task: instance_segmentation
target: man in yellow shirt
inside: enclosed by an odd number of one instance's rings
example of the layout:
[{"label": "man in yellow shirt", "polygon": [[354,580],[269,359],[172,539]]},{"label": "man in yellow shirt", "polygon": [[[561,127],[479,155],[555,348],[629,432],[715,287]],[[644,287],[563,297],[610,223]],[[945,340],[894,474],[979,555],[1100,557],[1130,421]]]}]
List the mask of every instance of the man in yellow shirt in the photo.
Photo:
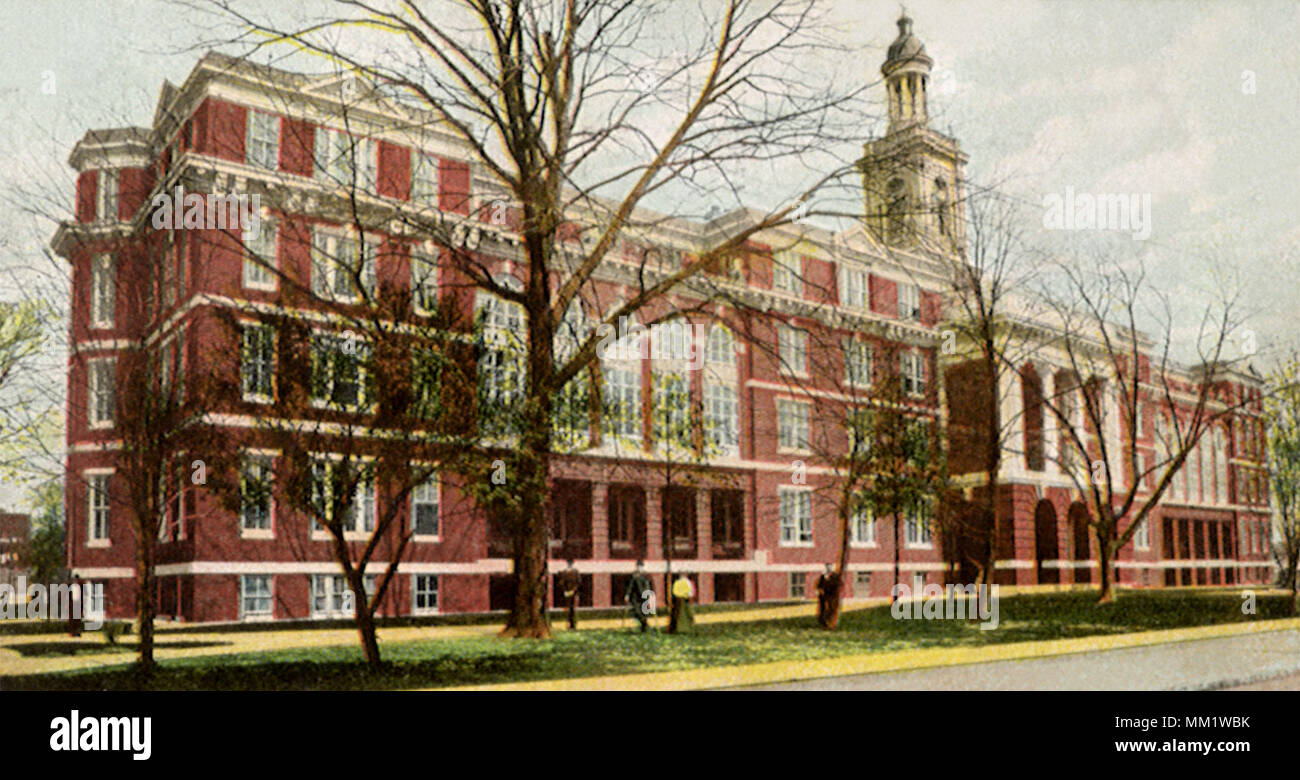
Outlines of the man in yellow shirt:
[{"label": "man in yellow shirt", "polygon": [[688,630],[693,624],[693,617],[690,610],[690,601],[694,595],[694,585],[685,573],[681,573],[672,585],[671,592],[673,600],[670,615],[668,633],[676,633],[683,628]]}]

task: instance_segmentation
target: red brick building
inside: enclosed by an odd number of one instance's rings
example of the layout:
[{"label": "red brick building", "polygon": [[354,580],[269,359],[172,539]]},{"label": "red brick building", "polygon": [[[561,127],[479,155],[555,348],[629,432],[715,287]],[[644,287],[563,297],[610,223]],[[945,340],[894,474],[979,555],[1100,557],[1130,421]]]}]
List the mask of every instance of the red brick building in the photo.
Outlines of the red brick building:
[{"label": "red brick building", "polygon": [[[462,144],[408,107],[360,97],[347,77],[299,75],[209,53],[178,88],[165,83],[150,127],[89,131],[72,152],[70,163],[77,171],[76,218],[60,227],[53,246],[71,264],[73,296],[68,401],[68,560],[76,575],[105,585],[109,616],[133,613],[134,533],[126,517],[117,388],[136,354],[160,363],[172,383],[220,368],[238,390],[205,402],[203,424],[248,441],[266,419],[341,419],[282,385],[284,345],[258,346],[258,318],[273,313],[319,320],[321,296],[336,295],[337,279],[312,260],[319,246],[356,240],[339,211],[340,194],[330,179],[344,147],[354,156],[348,170],[364,182],[356,200],[377,213],[418,208],[455,227],[451,233],[507,284],[521,272],[516,210],[491,208],[499,190]],[[681,388],[698,404],[714,443],[703,478],[669,485],[650,412],[660,373],[669,375],[689,357],[669,330],[655,331],[653,343],[671,345],[645,359],[606,362],[607,387],[629,411],[570,433],[572,445],[553,467],[551,570],[573,557],[582,576],[582,605],[618,605],[634,560],[643,557],[660,594],[666,566],[693,575],[701,602],[811,598],[817,572],[839,552],[836,508],[823,497],[832,473],[818,464],[816,442],[845,437],[819,410],[824,399],[842,399],[854,373],[877,371],[883,355],[904,378],[913,414],[943,422],[937,354],[946,258],[927,243],[885,247],[903,219],[925,236],[961,240],[962,155],[955,141],[927,127],[924,103],[929,61],[908,28],[902,30],[885,63],[891,122],[888,136],[868,144],[863,163],[869,226],[839,234],[801,225],[767,232],[752,243],[750,257],[717,277],[747,308],[710,304],[717,321],[688,318],[690,346],[705,356]],[[275,500],[234,505],[207,486],[183,479],[157,548],[159,615],[197,621],[320,618],[343,615],[342,586],[327,537]],[[453,474],[443,474],[411,495],[400,524],[415,532],[381,612],[387,616],[504,609],[510,595],[508,548]],[[573,318],[591,324],[623,299],[648,248],[670,257],[697,253],[749,216],[741,211],[703,224],[664,219],[651,234],[631,236],[604,264]],[[426,248],[394,220],[391,229],[373,231],[376,254],[361,276],[411,304],[402,317],[419,318],[422,294],[446,297],[461,281],[422,258]],[[190,193],[258,195],[264,207],[262,233],[247,240],[235,226],[158,230],[152,224],[153,199],[180,186]],[[893,577],[891,523],[855,522],[846,596],[886,596]],[[1238,533],[1207,548],[1203,528],[1235,517],[1228,506],[1169,511],[1174,542],[1188,538],[1196,551],[1229,549],[1239,583],[1251,558]],[[901,557],[905,580],[939,582],[947,570],[929,519],[919,515],[904,522]],[[272,477],[278,452],[255,445],[203,467]],[[1008,493],[1018,510],[1012,567],[1020,581],[1029,530],[1020,510],[1036,487],[1026,484]],[[512,311],[480,293],[464,304],[489,309],[504,329],[518,324]],[[366,528],[387,487],[377,483],[359,503],[357,524]],[[908,174],[875,181],[881,156],[905,160]],[[641,315],[642,322],[695,299],[685,291]],[[893,209],[901,194],[935,206],[920,216]],[[246,319],[242,345],[221,324],[232,316]],[[1069,512],[1068,494],[1047,494],[1061,518]],[[187,466],[204,454],[177,453]],[[1234,429],[1232,456],[1244,451]],[[1073,550],[1063,529],[1058,549]]]}]

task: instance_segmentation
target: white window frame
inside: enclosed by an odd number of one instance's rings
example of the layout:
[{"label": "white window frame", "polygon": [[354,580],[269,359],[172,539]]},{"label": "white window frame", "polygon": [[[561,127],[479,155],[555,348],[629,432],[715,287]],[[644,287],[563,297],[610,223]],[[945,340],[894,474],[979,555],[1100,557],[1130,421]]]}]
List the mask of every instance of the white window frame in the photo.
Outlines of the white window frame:
[{"label": "white window frame", "polygon": [[905,509],[904,526],[905,549],[933,549],[932,531],[928,517],[923,517],[916,506]]},{"label": "white window frame", "polygon": [[90,296],[90,328],[95,329],[110,329],[114,327],[115,311],[116,265],[115,256],[109,253],[102,253],[94,256],[91,261]]},{"label": "white window frame", "polygon": [[863,507],[850,515],[850,527],[851,533],[850,546],[862,548],[873,548],[878,546],[875,518],[870,509]]},{"label": "white window frame", "polygon": [[439,161],[436,156],[417,150],[412,150],[411,157],[410,201],[413,205],[438,208],[440,192]]},{"label": "white window frame", "polygon": [[842,306],[861,311],[869,311],[870,306],[869,287],[869,274],[866,269],[842,264],[840,279],[840,302]]},{"label": "white window frame", "polygon": [[714,454],[736,456],[739,450],[739,395],[735,386],[725,382],[705,379],[703,390],[705,434],[719,451]]},{"label": "white window frame", "polygon": [[96,196],[96,221],[117,221],[119,204],[119,181],[120,171],[116,169],[101,169],[98,173],[98,178]]},{"label": "white window frame", "polygon": [[778,324],[778,351],[779,373],[803,377],[808,375],[807,332],[800,328],[784,324]]},{"label": "white window frame", "polygon": [[359,192],[375,195],[378,190],[378,144],[373,138],[353,136],[342,130],[318,126],[315,131],[313,178],[328,185],[348,188],[354,184]]},{"label": "white window frame", "polygon": [[[275,577],[270,574],[244,574],[240,576],[239,595],[239,620],[253,621],[268,620],[274,619],[274,591]],[[266,608],[253,610],[248,609],[250,599],[266,600]],[[265,593],[250,593],[250,586],[255,582],[260,583],[264,581],[266,589]]]},{"label": "white window frame", "polygon": [[[411,250],[410,257],[412,310],[416,315],[429,316],[434,312],[438,304],[439,277],[438,248],[430,250],[418,248]],[[430,297],[432,305],[428,305]]]},{"label": "white window frame", "polygon": [[786,398],[776,398],[778,441],[778,451],[782,453],[806,453],[810,451],[811,433],[811,406],[809,402]]},{"label": "white window frame", "polygon": [[[411,614],[416,615],[427,615],[440,614],[440,577],[436,574],[411,574],[411,581],[412,594],[411,603]],[[420,606],[421,597],[428,598],[432,596],[433,606]],[[421,587],[422,581],[426,582],[432,580],[432,589]]]},{"label": "white window frame", "polygon": [[246,126],[245,163],[274,171],[279,169],[279,141],[281,116],[254,109],[248,109]]},{"label": "white window frame", "polygon": [[[313,228],[311,254],[311,287],[313,295],[325,300],[348,304],[361,303],[367,296],[373,301],[377,293],[377,269],[380,240],[376,235],[364,235],[364,257],[360,255],[363,237],[335,229]],[[360,289],[354,282],[350,267],[344,265],[344,260],[349,261],[355,255],[360,264]]]},{"label": "white window frame", "polygon": [[[342,352],[342,344],[349,340],[341,334],[329,331],[317,330],[312,333],[309,347],[312,376],[309,391],[311,405],[315,408],[324,408],[352,412],[361,412],[373,409],[375,401],[369,388],[369,373],[368,364],[373,356],[372,347],[369,342],[360,338],[355,339],[356,381],[356,400],[352,403],[340,403],[333,400],[339,382],[337,374],[338,363],[333,352]],[[317,383],[315,372],[324,369],[327,373],[323,385],[324,396],[315,395]]]},{"label": "white window frame", "polygon": [[899,283],[898,288],[898,312],[900,319],[916,322],[922,320],[921,293],[919,285]]},{"label": "white window frame", "polygon": [[[309,600],[310,616],[314,619],[327,619],[351,617],[356,613],[347,609],[346,603],[352,596],[350,585],[343,574],[312,574],[310,582]],[[368,599],[372,597],[377,587],[377,574],[364,574],[364,590]],[[317,607],[318,598],[324,599],[325,607]]]},{"label": "white window frame", "polygon": [[919,350],[902,350],[899,354],[902,388],[906,394],[915,397],[923,397],[926,392],[926,368],[924,356]]},{"label": "white window frame", "polygon": [[638,364],[609,366],[604,369],[605,377],[602,422],[603,432],[618,439],[640,442],[643,436],[642,377]]},{"label": "white window frame", "polygon": [[736,352],[734,336],[728,328],[720,325],[714,325],[710,329],[706,338],[706,364],[722,367],[736,367]]},{"label": "white window frame", "polygon": [[[276,377],[277,349],[274,326],[260,322],[244,321],[241,330],[241,341],[240,382],[242,399],[247,402],[266,404],[274,403],[276,392]],[[265,361],[261,360],[261,354],[255,357],[253,364],[259,379],[264,378],[268,392],[262,392],[259,386],[250,389],[249,338],[253,333],[264,334],[269,333],[269,355]],[[268,345],[259,343],[259,347]],[[266,366],[259,366],[264,361]],[[263,384],[260,380],[257,385]]]},{"label": "white window frame", "polygon": [[1140,522],[1141,524],[1132,537],[1135,550],[1146,551],[1150,550],[1150,516],[1143,518]]},{"label": "white window frame", "polygon": [[789,249],[775,252],[772,257],[773,267],[772,282],[774,290],[799,298],[803,298],[802,262],[801,257]]},{"label": "white window frame", "polygon": [[807,599],[807,575],[805,572],[797,571],[795,572],[790,572],[787,581],[787,591],[789,599]]},{"label": "white window frame", "polygon": [[[241,502],[239,517],[240,538],[262,538],[269,539],[274,537],[275,521],[275,503],[273,494],[274,464],[274,455],[263,451],[246,451],[241,455],[240,472]],[[265,527],[258,525],[250,525],[246,511],[244,488],[250,476],[250,467],[254,467],[261,471],[259,478],[266,482],[266,512]]]},{"label": "white window frame", "polygon": [[251,226],[243,231],[241,239],[244,250],[244,256],[242,274],[242,286],[247,289],[266,291],[276,291],[278,284],[277,276],[278,268],[278,227],[272,220],[260,218],[257,222],[258,230],[256,237],[251,234]]},{"label": "white window frame", "polygon": [[113,427],[115,419],[116,383],[116,357],[101,357],[87,360],[87,410],[88,428],[93,429],[104,429]]},{"label": "white window frame", "polygon": [[846,386],[857,388],[870,388],[872,384],[872,376],[874,357],[874,350],[871,342],[859,338],[844,337],[844,351],[845,373],[844,382]]},{"label": "white window frame", "polygon": [[812,489],[796,488],[783,486],[778,488],[778,513],[779,547],[814,547],[812,508]]},{"label": "white window frame", "polygon": [[[342,529],[345,541],[365,540],[376,529],[378,508],[377,491],[377,475],[371,472],[366,478],[358,481],[350,508],[350,525],[344,525]],[[326,520],[332,522],[334,505],[333,496],[333,471],[342,460],[342,456],[325,454],[313,454],[311,458],[310,490],[312,503],[323,507],[327,513]],[[313,540],[325,540],[330,538],[330,531],[319,522],[314,512],[310,512],[310,533]],[[353,468],[370,468],[373,458],[358,458]],[[323,485],[316,471],[318,467],[322,467]]]},{"label": "white window frame", "polygon": [[112,469],[90,469],[82,472],[84,483],[87,489],[87,528],[86,547],[106,547],[111,545],[111,478],[114,473]]},{"label": "white window frame", "polygon": [[[410,521],[413,541],[435,542],[440,541],[441,527],[441,481],[439,472],[432,472],[426,480],[412,488],[410,495]],[[418,508],[422,505],[429,505],[433,505],[433,513],[434,533],[419,533],[417,524]]]}]

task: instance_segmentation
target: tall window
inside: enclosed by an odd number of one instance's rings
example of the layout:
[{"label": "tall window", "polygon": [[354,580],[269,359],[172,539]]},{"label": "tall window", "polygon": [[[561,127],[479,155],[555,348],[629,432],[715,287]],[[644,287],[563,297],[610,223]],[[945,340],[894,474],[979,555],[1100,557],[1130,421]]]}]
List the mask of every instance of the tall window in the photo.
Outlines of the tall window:
[{"label": "tall window", "polygon": [[[314,617],[335,616],[350,616],[356,613],[352,592],[344,575],[312,575],[312,613]],[[377,574],[368,574],[363,576],[363,589],[367,600],[373,598],[377,585]]]},{"label": "tall window", "polygon": [[90,323],[92,328],[113,328],[115,308],[115,264],[113,255],[101,254],[94,257],[91,264],[91,294]]},{"label": "tall window", "polygon": [[780,488],[779,493],[780,544],[785,545],[811,544],[813,540],[813,533],[811,511],[811,503],[812,493],[807,490]]},{"label": "tall window", "polygon": [[706,381],[704,388],[704,410],[706,433],[713,448],[720,454],[735,454],[738,447],[739,433],[739,408],[736,387],[715,381]]},{"label": "tall window", "polygon": [[113,425],[115,409],[116,358],[100,358],[87,361],[88,377],[88,419],[91,427],[108,427]]},{"label": "tall window", "polygon": [[845,364],[845,384],[852,387],[870,387],[872,379],[872,346],[864,340],[846,337],[843,342],[843,348]]},{"label": "tall window", "polygon": [[775,253],[773,257],[773,289],[800,297],[803,295],[803,287],[800,258],[792,252],[787,250]]},{"label": "tall window", "polygon": [[353,138],[344,132],[318,127],[315,136],[315,158],[314,175],[316,179],[347,188],[355,187],[366,192],[373,193],[377,192],[377,144],[370,138]]},{"label": "tall window", "polygon": [[243,286],[250,289],[275,290],[277,283],[276,275],[277,263],[277,228],[270,220],[259,219],[254,232],[251,225],[243,231],[242,240],[245,251],[243,266]]},{"label": "tall window", "polygon": [[906,547],[927,548],[932,546],[932,538],[928,512],[924,506],[919,504],[914,504],[907,509],[905,516],[905,543]]},{"label": "tall window", "polygon": [[279,151],[279,116],[251,109],[247,114],[246,163],[273,170],[278,169]]},{"label": "tall window", "polygon": [[866,270],[849,266],[841,266],[840,291],[840,303],[844,306],[865,311],[869,309],[869,291],[868,274]]},{"label": "tall window", "polygon": [[96,220],[101,221],[116,221],[118,213],[118,192],[119,172],[114,169],[99,170],[96,203]]},{"label": "tall window", "polygon": [[707,346],[706,355],[707,363],[717,366],[727,366],[734,367],[736,354],[734,339],[731,333],[726,327],[716,324],[710,328],[707,338]]},{"label": "tall window", "polygon": [[272,458],[267,455],[246,455],[242,458],[240,491],[241,495],[240,528],[245,531],[271,531],[271,498]]},{"label": "tall window", "polygon": [[1138,528],[1134,533],[1133,538],[1133,543],[1136,550],[1150,550],[1149,516],[1142,520]]},{"label": "tall window", "polygon": [[605,370],[605,393],[602,426],[606,433],[631,439],[641,439],[641,373],[635,368],[609,368]]},{"label": "tall window", "polygon": [[378,250],[378,240],[371,237],[365,237],[363,253],[361,243],[356,238],[317,230],[312,236],[312,294],[324,299],[347,303],[360,302],[363,291],[369,299],[374,300],[377,284],[376,266]]},{"label": "tall window", "polygon": [[335,513],[336,506],[344,503],[343,498],[349,481],[353,482],[353,492],[346,508],[342,508],[343,516],[336,519],[344,533],[374,531],[376,516],[376,496],[373,470],[369,464],[350,463],[351,473],[346,473],[342,462],[321,457],[312,461],[311,489],[312,531],[323,530],[320,517],[331,523],[336,522]]},{"label": "tall window", "polygon": [[272,613],[273,596],[271,575],[240,575],[240,618],[263,617],[270,617]]},{"label": "tall window", "polygon": [[810,443],[809,427],[810,405],[806,403],[784,399],[777,399],[778,432],[778,447],[782,450],[807,450]]},{"label": "tall window", "polygon": [[438,590],[439,580],[437,575],[414,574],[412,578],[412,598],[413,612],[417,614],[426,614],[438,612]]},{"label": "tall window", "polygon": [[851,543],[859,545],[872,546],[876,545],[876,534],[874,518],[870,510],[863,506],[850,515]]},{"label": "tall window", "polygon": [[341,335],[335,334],[317,333],[312,335],[311,351],[312,367],[311,401],[318,406],[333,406],[344,409],[355,410],[369,402],[372,395],[369,391],[369,378],[366,366],[370,357],[370,345],[347,334]]},{"label": "tall window", "polygon": [[438,207],[438,163],[437,158],[430,155],[418,152],[412,152],[412,170],[410,200],[414,204],[434,207]]},{"label": "tall window", "polygon": [[109,540],[109,525],[110,513],[109,474],[89,474],[86,479],[88,494],[88,540]]},{"label": "tall window", "polygon": [[417,536],[438,537],[440,529],[439,507],[440,493],[440,486],[438,474],[434,472],[413,489],[411,495],[411,513],[413,533]]},{"label": "tall window", "polygon": [[788,579],[788,588],[789,598],[794,599],[801,599],[806,598],[806,575],[802,572],[790,572]]},{"label": "tall window", "polygon": [[269,325],[245,324],[242,331],[241,384],[243,400],[263,403],[272,402],[274,394],[275,355],[275,329]]},{"label": "tall window", "polygon": [[[522,306],[487,292],[480,292],[475,300],[479,332],[480,356],[478,365],[480,388],[487,404],[498,407],[498,411],[481,416],[482,421],[504,432],[512,432],[517,421],[513,407],[523,399],[526,383],[525,347],[521,334],[525,333],[525,313]],[[503,286],[515,291],[522,290],[522,282],[511,276],[502,276],[496,280]]]},{"label": "tall window", "polygon": [[905,393],[912,395],[925,395],[925,364],[922,354],[918,351],[902,351],[900,355],[900,369],[902,388]]},{"label": "tall window", "polygon": [[438,307],[438,273],[436,249],[431,251],[416,250],[411,252],[411,284],[413,309],[418,315],[431,315]]},{"label": "tall window", "polygon": [[1216,495],[1216,501],[1220,503],[1227,503],[1228,499],[1227,480],[1227,464],[1226,437],[1223,428],[1216,426],[1213,433],[1214,476]]},{"label": "tall window", "polygon": [[807,373],[807,333],[800,329],[784,325],[778,325],[778,350],[781,372],[802,375]]},{"label": "tall window", "polygon": [[921,303],[919,286],[911,284],[900,284],[898,288],[898,307],[899,317],[906,320],[917,321],[921,320]]},{"label": "tall window", "polygon": [[653,376],[653,389],[652,398],[653,408],[652,427],[655,443],[681,448],[689,448],[691,444],[690,395],[685,377],[679,372],[666,373],[656,372]]}]

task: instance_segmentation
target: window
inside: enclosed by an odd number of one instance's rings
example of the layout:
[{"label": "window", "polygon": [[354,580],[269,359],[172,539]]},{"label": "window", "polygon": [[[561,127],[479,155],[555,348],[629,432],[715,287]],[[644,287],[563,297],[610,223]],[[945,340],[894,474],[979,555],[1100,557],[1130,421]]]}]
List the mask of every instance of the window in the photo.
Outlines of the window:
[{"label": "window", "polygon": [[773,256],[773,286],[774,290],[785,292],[800,297],[804,294],[801,275],[801,262],[799,257],[788,251],[780,251]]},{"label": "window", "polygon": [[90,324],[92,328],[113,328],[115,308],[115,266],[114,257],[109,254],[100,254],[93,258],[91,266],[91,293]]},{"label": "window", "polygon": [[778,432],[778,445],[780,450],[807,450],[810,442],[809,427],[810,404],[782,399],[777,399]]},{"label": "window", "polygon": [[372,139],[351,137],[345,132],[318,127],[315,134],[315,155],[314,178],[348,188],[354,187],[375,194],[377,187],[377,145]]},{"label": "window", "polygon": [[[525,315],[522,306],[486,292],[479,292],[476,299],[476,321],[480,330],[479,337],[480,355],[478,365],[480,387],[486,403],[501,408],[500,412],[480,415],[482,423],[500,428],[507,433],[514,433],[518,418],[511,408],[523,399],[527,379],[521,334],[525,332]],[[522,290],[522,282],[511,276],[503,276],[496,280],[504,287],[517,291]]]},{"label": "window", "polygon": [[411,416],[427,420],[437,420],[443,412],[442,399],[442,371],[443,367],[439,354],[434,350],[421,347],[412,347],[412,402],[410,410]]},{"label": "window", "polygon": [[1149,518],[1144,518],[1135,532],[1133,536],[1133,540],[1134,548],[1138,550],[1150,550]]},{"label": "window", "polygon": [[1216,426],[1213,435],[1213,441],[1214,465],[1215,473],[1214,477],[1216,493],[1216,502],[1223,503],[1228,503],[1227,478],[1227,465],[1226,436],[1223,429]]},{"label": "window", "polygon": [[115,378],[116,358],[100,358],[88,361],[88,417],[90,427],[108,427],[113,425],[115,409]]},{"label": "window", "polygon": [[870,592],[870,588],[871,576],[870,572],[861,571],[854,574],[854,588],[853,593],[855,598],[864,598],[869,596]]},{"label": "window", "polygon": [[739,438],[739,408],[736,387],[719,382],[706,381],[704,388],[704,410],[706,434],[711,445],[724,454],[736,454]]},{"label": "window", "polygon": [[[312,237],[312,293],[323,299],[347,303],[361,302],[363,292],[372,300],[376,292],[376,264],[378,243],[376,239],[368,237],[362,243],[353,237],[318,231]],[[360,244],[364,243],[364,253]]]},{"label": "window", "polygon": [[900,354],[900,369],[902,388],[905,393],[912,395],[925,395],[925,366],[922,354],[917,351],[905,351]]},{"label": "window", "polygon": [[96,219],[100,221],[116,221],[118,213],[118,192],[119,172],[114,169],[99,170],[96,205]]},{"label": "window", "polygon": [[734,367],[736,352],[733,336],[727,328],[719,325],[714,325],[709,331],[707,339],[706,357],[707,363],[719,366],[727,366]]},{"label": "window", "polygon": [[436,613],[438,609],[438,591],[439,579],[437,575],[418,575],[412,575],[412,604],[414,613],[421,614]]},{"label": "window", "polygon": [[872,379],[872,348],[869,342],[858,339],[845,337],[843,344],[845,367],[845,384],[854,387],[870,387]]},{"label": "window", "polygon": [[365,464],[350,463],[352,474],[344,474],[343,462],[317,458],[312,464],[311,490],[312,532],[324,531],[320,521],[321,517],[331,523],[335,522],[334,513],[336,506],[342,503],[342,494],[345,489],[345,479],[350,476],[355,484],[351,501],[342,509],[344,516],[338,519],[342,532],[347,533],[373,531],[375,527],[376,511],[374,475]]},{"label": "window", "polygon": [[[355,615],[354,597],[346,578],[342,575],[312,575],[312,617],[345,616]],[[373,597],[377,584],[377,575],[367,573],[363,580],[363,588],[368,600]]]},{"label": "window", "polygon": [[868,274],[866,270],[850,267],[841,266],[840,295],[840,301],[841,305],[865,311],[869,309],[869,293]]},{"label": "window", "polygon": [[932,546],[931,530],[927,511],[921,506],[913,505],[905,512],[905,546],[911,548],[928,548]]},{"label": "window", "polygon": [[438,207],[438,160],[433,156],[418,152],[412,152],[412,170],[410,196],[410,201],[415,204],[434,207]]},{"label": "window", "polygon": [[682,361],[690,359],[692,352],[692,327],[687,321],[679,320],[658,323],[652,326],[650,334],[651,342],[651,358],[658,360],[667,360]]},{"label": "window", "polygon": [[641,375],[638,369],[605,369],[605,393],[603,419],[603,427],[606,432],[613,435],[633,439],[641,439]]},{"label": "window", "polygon": [[242,461],[240,490],[241,494],[240,526],[242,531],[271,531],[271,497],[272,457],[265,455],[245,455]]},{"label": "window", "polygon": [[416,250],[411,253],[411,273],[412,306],[415,313],[422,315],[428,315],[436,311],[438,304],[438,279],[437,256],[434,252]]},{"label": "window", "polygon": [[910,284],[900,284],[898,288],[898,310],[900,318],[912,321],[919,321],[921,317],[920,291],[918,286]]},{"label": "window", "polygon": [[778,325],[778,350],[781,373],[806,374],[807,368],[807,335],[805,331],[784,325]]},{"label": "window", "polygon": [[812,494],[809,490],[779,489],[779,507],[780,541],[781,545],[811,545],[813,541],[813,533],[811,511],[811,502]]},{"label": "window", "polygon": [[851,534],[851,543],[864,546],[876,546],[876,534],[874,518],[869,508],[861,507],[851,514],[850,518]]},{"label": "window", "polygon": [[438,473],[433,473],[413,489],[411,495],[411,518],[413,533],[417,536],[438,537],[440,529],[439,507],[440,491],[440,485]]},{"label": "window", "polygon": [[240,618],[263,617],[270,617],[272,613],[272,575],[240,575]]},{"label": "window", "polygon": [[241,240],[245,250],[243,265],[243,284],[245,288],[265,290],[275,290],[277,285],[276,275],[277,263],[277,227],[269,221],[259,218],[243,232]]},{"label": "window", "polygon": [[182,232],[177,239],[177,231],[170,231],[168,238],[168,250],[164,255],[162,262],[162,292],[163,304],[168,307],[174,305],[177,299],[178,269],[184,269],[184,257],[186,249],[186,234]]},{"label": "window", "polygon": [[317,333],[312,336],[311,354],[312,358],[312,376],[311,399],[316,406],[332,406],[344,409],[355,410],[369,403],[371,394],[368,385],[369,378],[365,366],[370,357],[370,346],[349,334],[340,335]]},{"label": "window", "polygon": [[274,395],[275,351],[275,330],[271,325],[244,324],[242,331],[241,386],[244,401],[267,403],[272,402]]},{"label": "window", "polygon": [[109,537],[109,520],[110,516],[109,493],[109,474],[88,474],[86,480],[88,495],[88,541],[107,541]]},{"label": "window", "polygon": [[247,126],[246,163],[273,170],[278,169],[279,151],[279,116],[251,109],[248,113]]},{"label": "window", "polygon": [[687,448],[691,446],[692,434],[690,418],[690,396],[685,378],[680,372],[671,373],[654,373],[652,398],[653,408],[652,425],[654,440],[659,443],[680,448]]},{"label": "window", "polygon": [[806,598],[806,575],[801,572],[791,572],[789,575],[788,584],[789,598],[794,599],[801,599]]}]

